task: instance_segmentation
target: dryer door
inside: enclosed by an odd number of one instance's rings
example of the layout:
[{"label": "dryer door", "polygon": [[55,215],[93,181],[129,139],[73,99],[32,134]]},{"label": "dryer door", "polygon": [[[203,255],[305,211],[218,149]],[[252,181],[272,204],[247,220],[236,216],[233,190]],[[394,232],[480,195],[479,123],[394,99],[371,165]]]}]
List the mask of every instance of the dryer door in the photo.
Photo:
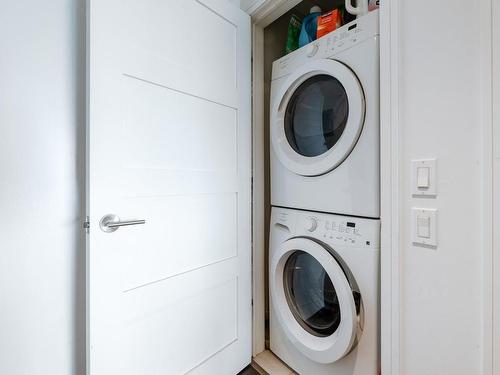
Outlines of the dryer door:
[{"label": "dryer door", "polygon": [[359,325],[357,304],[354,298],[354,293],[346,275],[337,261],[327,249],[318,243],[306,238],[293,238],[283,243],[280,249],[274,253],[270,266],[270,287],[273,304],[280,323],[288,338],[301,352],[312,360],[321,363],[332,363],[347,355],[355,344]]},{"label": "dryer door", "polygon": [[282,163],[292,172],[305,176],[315,176],[324,174],[334,169],[346,159],[356,144],[363,126],[365,113],[365,99],[361,85],[353,71],[338,61],[325,59],[313,61],[291,74],[274,96],[271,111],[271,138],[274,150]]}]

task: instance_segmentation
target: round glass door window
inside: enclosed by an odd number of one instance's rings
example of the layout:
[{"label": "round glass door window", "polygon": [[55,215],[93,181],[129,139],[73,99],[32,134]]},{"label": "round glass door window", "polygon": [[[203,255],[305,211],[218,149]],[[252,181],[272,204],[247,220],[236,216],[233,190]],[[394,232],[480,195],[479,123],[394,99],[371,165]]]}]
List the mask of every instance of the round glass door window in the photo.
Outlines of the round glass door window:
[{"label": "round glass door window", "polygon": [[286,262],[284,270],[284,286],[286,298],[289,306],[295,318],[304,329],[315,336],[324,337],[332,335],[340,325],[341,319],[340,306],[336,291],[331,280],[326,271],[318,261],[308,253],[301,251],[296,251],[290,256]]},{"label": "round glass door window", "polygon": [[345,129],[349,113],[349,105],[347,93],[340,81],[330,75],[323,74],[312,77],[304,81],[295,91],[291,97],[286,108],[284,119],[285,134],[288,142],[295,152],[306,157],[315,157],[323,154],[332,148],[339,140]]}]

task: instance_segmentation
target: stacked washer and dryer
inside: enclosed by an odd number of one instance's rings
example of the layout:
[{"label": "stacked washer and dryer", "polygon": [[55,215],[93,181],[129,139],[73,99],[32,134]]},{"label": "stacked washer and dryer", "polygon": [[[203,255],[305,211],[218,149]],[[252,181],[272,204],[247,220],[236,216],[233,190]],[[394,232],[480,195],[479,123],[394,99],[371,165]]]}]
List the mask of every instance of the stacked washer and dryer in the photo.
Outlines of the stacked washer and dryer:
[{"label": "stacked washer and dryer", "polygon": [[270,304],[270,349],[295,371],[302,375],[374,375],[380,372],[379,317],[380,211],[379,134],[379,32],[378,11],[373,11],[273,63],[270,113],[271,144],[271,219],[269,272]]}]

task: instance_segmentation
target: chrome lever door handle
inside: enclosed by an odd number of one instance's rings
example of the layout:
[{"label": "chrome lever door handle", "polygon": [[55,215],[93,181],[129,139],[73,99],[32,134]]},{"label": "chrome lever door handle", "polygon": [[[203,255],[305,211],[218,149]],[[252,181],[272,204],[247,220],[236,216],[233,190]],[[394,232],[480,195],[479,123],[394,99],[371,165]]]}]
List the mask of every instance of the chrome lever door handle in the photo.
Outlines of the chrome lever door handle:
[{"label": "chrome lever door handle", "polygon": [[109,228],[113,228],[123,226],[136,225],[145,224],[145,220],[131,220],[129,221],[125,221],[111,222],[107,224],[108,229]]},{"label": "chrome lever door handle", "polygon": [[109,214],[102,217],[99,224],[102,231],[109,233],[114,232],[122,226],[141,225],[146,223],[146,221],[142,219],[140,220],[136,220],[120,221],[120,219],[117,215]]}]

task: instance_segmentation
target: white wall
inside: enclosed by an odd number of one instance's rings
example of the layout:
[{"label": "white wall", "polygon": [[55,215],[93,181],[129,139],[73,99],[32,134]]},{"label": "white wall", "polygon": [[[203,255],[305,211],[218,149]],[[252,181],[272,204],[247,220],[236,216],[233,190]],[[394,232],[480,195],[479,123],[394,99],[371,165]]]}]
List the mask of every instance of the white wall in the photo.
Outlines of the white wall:
[{"label": "white wall", "polygon": [[85,374],[85,264],[84,249],[81,245],[80,215],[82,211],[81,190],[83,180],[84,120],[84,0],[17,0],[2,1],[0,15],[0,280],[0,375],[60,375]]},{"label": "white wall", "polygon": [[253,6],[258,0],[240,0],[241,8],[246,11],[247,10]]},{"label": "white wall", "polygon": [[487,268],[491,273],[491,277],[493,281],[492,296],[492,310],[493,326],[491,330],[491,336],[487,338],[492,340],[492,359],[493,374],[500,372],[500,272],[497,272],[500,268],[500,233],[498,229],[500,222],[500,117],[500,71],[498,68],[500,65],[500,3],[497,1],[492,1],[492,38],[489,40],[485,38],[485,42],[490,43],[492,50],[492,58],[489,62],[491,63],[493,68],[491,72],[492,83],[491,87],[492,91],[492,147],[493,163],[492,167],[493,185],[492,193],[493,201],[493,223],[492,228],[493,250],[491,256],[492,264]]},{"label": "white wall", "polygon": [[[482,284],[481,196],[482,192],[481,108],[480,35],[479,2],[460,0],[442,0],[438,7],[447,11],[438,11],[434,0],[405,0],[400,2],[400,46],[401,50],[400,83],[400,117],[402,178],[401,183],[401,240],[401,375],[437,375],[441,374],[470,375],[481,374]],[[410,160],[420,158],[437,158],[438,194],[437,199],[419,199],[411,197],[410,174]],[[436,250],[417,247],[411,244],[411,207],[438,208],[438,246]]]}]

